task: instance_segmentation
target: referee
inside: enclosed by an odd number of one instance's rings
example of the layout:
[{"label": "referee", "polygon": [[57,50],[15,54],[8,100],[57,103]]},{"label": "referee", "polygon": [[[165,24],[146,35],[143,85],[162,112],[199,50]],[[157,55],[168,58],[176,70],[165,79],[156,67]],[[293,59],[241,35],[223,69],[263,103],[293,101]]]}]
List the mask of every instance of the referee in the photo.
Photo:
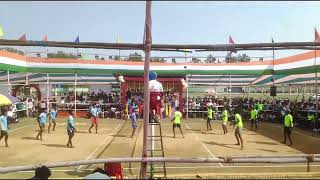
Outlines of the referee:
[{"label": "referee", "polygon": [[293,129],[293,118],[291,114],[291,112],[292,111],[288,110],[287,109],[286,114],[284,121],[284,141],[281,143],[286,144],[286,141],[288,135],[288,137],[290,142],[289,146],[292,146],[291,134]]}]

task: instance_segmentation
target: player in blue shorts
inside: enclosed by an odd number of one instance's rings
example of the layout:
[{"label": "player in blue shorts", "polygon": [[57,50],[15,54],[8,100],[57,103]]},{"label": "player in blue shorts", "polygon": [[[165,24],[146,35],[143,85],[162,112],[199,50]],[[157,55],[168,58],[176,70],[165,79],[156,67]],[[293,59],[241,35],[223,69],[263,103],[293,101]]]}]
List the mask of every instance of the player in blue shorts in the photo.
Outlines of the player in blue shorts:
[{"label": "player in blue shorts", "polygon": [[0,129],[1,127],[0,136],[0,142],[4,136],[5,138],[5,144],[7,148],[8,146],[8,129],[9,131],[8,125],[7,110],[5,109],[1,111],[4,113],[0,116]]},{"label": "player in blue shorts", "polygon": [[133,130],[132,131],[131,139],[134,135],[135,131],[137,127],[137,115],[138,117],[137,110],[138,112],[137,108],[135,108],[130,115],[131,125]]},{"label": "player in blue shorts", "polygon": [[42,134],[44,130],[46,122],[47,122],[47,116],[46,109],[42,109],[42,111],[38,118],[39,126],[40,129],[38,135],[37,133],[36,139],[39,140],[39,135],[40,137],[41,142],[42,140]]},{"label": "player in blue shorts", "polygon": [[48,129],[48,133],[50,133],[51,123],[53,123],[53,126],[52,131],[55,131],[56,124],[56,120],[58,111],[56,108],[56,106],[53,106],[53,109],[50,111],[49,116],[49,122]]},{"label": "player in blue shorts", "polygon": [[73,148],[74,146],[72,144],[72,139],[74,136],[74,134],[76,131],[75,127],[74,112],[75,111],[71,110],[70,109],[69,114],[67,121],[67,128],[68,138],[69,136],[68,141],[66,145],[67,148]]}]

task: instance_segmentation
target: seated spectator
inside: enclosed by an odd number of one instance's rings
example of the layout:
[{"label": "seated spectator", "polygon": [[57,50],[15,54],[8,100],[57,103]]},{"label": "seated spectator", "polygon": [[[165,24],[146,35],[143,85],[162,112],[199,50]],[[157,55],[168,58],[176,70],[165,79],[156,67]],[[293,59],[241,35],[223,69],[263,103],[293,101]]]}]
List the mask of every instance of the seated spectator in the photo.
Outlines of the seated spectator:
[{"label": "seated spectator", "polygon": [[35,172],[35,176],[29,179],[38,179],[40,180],[47,179],[51,176],[51,172],[49,168],[45,166],[41,166],[41,167],[36,168]]},{"label": "seated spectator", "polygon": [[96,168],[93,172],[85,177],[83,178],[86,179],[110,179],[112,178],[107,175],[106,174],[104,170],[100,168]]}]

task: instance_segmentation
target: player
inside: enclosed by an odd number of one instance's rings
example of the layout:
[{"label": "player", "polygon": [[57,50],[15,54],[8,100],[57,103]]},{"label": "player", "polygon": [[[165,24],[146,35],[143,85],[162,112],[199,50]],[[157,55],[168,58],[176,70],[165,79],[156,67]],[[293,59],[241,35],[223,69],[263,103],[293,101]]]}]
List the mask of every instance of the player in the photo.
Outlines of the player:
[{"label": "player", "polygon": [[284,141],[281,143],[286,144],[286,141],[288,135],[288,137],[290,142],[289,146],[292,146],[291,134],[293,129],[293,118],[291,114],[291,112],[292,111],[288,110],[287,109],[286,114],[284,121]]},{"label": "player", "polygon": [[241,150],[245,149],[244,148],[243,140],[242,135],[242,129],[243,127],[242,118],[239,112],[239,110],[237,110],[235,116],[235,121],[232,123],[234,128],[235,127],[236,127],[235,132],[234,134],[237,140],[237,144],[235,145],[241,145]]},{"label": "player", "polygon": [[56,120],[58,111],[57,112],[56,106],[53,106],[53,109],[50,111],[49,118],[48,133],[50,133],[51,123],[52,121],[53,125],[52,131],[55,131],[56,124]]},{"label": "player", "polygon": [[[47,122],[47,114],[45,109],[41,109],[42,111],[38,118],[39,126],[40,129],[38,135],[37,133],[36,139],[42,141],[42,134],[44,130],[46,122]],[[39,138],[40,135],[40,140]]]},{"label": "player", "polygon": [[207,124],[206,122],[207,127],[207,131],[212,130],[211,121],[213,118],[213,110],[211,104],[209,107],[208,105],[207,118]]},{"label": "player", "polygon": [[257,129],[258,119],[258,109],[256,109],[253,107],[252,106],[250,113],[251,128],[251,130],[253,130],[253,126],[255,126],[255,130]]},{"label": "player", "polygon": [[74,115],[74,111],[72,110],[69,111],[69,116],[67,120],[67,129],[68,137],[68,141],[66,145],[67,148],[73,148],[74,146],[72,144],[72,139],[74,136],[74,134],[76,131],[74,124],[75,125]]},{"label": "player", "polygon": [[138,109],[136,108],[132,110],[134,111],[131,113],[129,119],[130,117],[132,128],[132,130],[131,139],[134,135],[135,131],[137,127],[137,118],[138,112],[137,114]]},{"label": "player", "polygon": [[5,140],[4,138],[5,141],[5,146],[8,147],[8,136],[9,138],[8,132],[9,128],[8,125],[7,110],[5,109],[2,110],[3,114],[0,117],[0,125],[1,129],[0,134],[0,142],[4,136]]},{"label": "player", "polygon": [[226,125],[227,125],[228,119],[228,112],[226,107],[224,107],[222,114],[222,126],[224,133],[225,134],[229,133],[228,132]]},{"label": "player", "polygon": [[184,138],[183,131],[182,133],[181,126],[181,122],[182,114],[179,110],[179,107],[176,107],[176,110],[174,114],[174,118],[170,121],[173,122],[173,131],[174,137],[172,138],[175,138],[175,127],[178,127],[179,128],[183,138]]},{"label": "player", "polygon": [[91,123],[92,123],[90,128],[89,129],[89,133],[91,133],[91,129],[95,126],[96,132],[97,135],[98,131],[98,120],[99,122],[98,112],[95,104],[94,103],[90,111],[91,113]]}]

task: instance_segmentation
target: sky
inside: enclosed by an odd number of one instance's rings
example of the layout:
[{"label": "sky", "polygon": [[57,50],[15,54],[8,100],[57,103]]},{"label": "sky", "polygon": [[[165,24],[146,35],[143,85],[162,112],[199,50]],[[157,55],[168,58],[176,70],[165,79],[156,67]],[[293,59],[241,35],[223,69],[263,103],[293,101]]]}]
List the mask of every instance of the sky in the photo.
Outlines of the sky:
[{"label": "sky", "polygon": [[[242,43],[271,42],[271,36],[275,42],[304,41],[314,41],[314,27],[320,31],[320,2],[313,1],[309,2],[277,2],[269,1],[265,2],[251,1],[246,2],[240,1],[216,2],[212,1],[153,1],[152,6],[152,35],[153,43],[174,44],[220,44],[227,43],[230,34],[236,43]],[[121,42],[130,43],[142,43],[145,17],[145,1],[122,1],[116,2],[108,1],[84,2],[86,1],[62,2],[55,1],[49,2],[8,2],[1,1],[0,6],[0,24],[3,28],[5,33],[4,39],[17,39],[25,33],[28,40],[40,40],[47,34],[49,40],[58,41],[74,41],[79,34],[81,42],[114,42],[117,35],[121,38]],[[272,51],[248,51],[238,53],[245,53],[252,57],[272,57]],[[119,54],[116,50],[81,50],[80,52],[103,54]],[[152,56],[185,56],[180,52],[152,52]],[[305,51],[275,51],[276,58],[284,57]],[[226,52],[189,53],[188,56],[206,56],[210,53],[217,56],[225,56]],[[43,48],[23,47],[24,51],[35,51],[44,50]],[[127,55],[131,51],[121,51],[122,55]],[[68,49],[67,52],[75,52],[75,49]],[[51,48],[50,51],[55,51],[59,48]]]}]

